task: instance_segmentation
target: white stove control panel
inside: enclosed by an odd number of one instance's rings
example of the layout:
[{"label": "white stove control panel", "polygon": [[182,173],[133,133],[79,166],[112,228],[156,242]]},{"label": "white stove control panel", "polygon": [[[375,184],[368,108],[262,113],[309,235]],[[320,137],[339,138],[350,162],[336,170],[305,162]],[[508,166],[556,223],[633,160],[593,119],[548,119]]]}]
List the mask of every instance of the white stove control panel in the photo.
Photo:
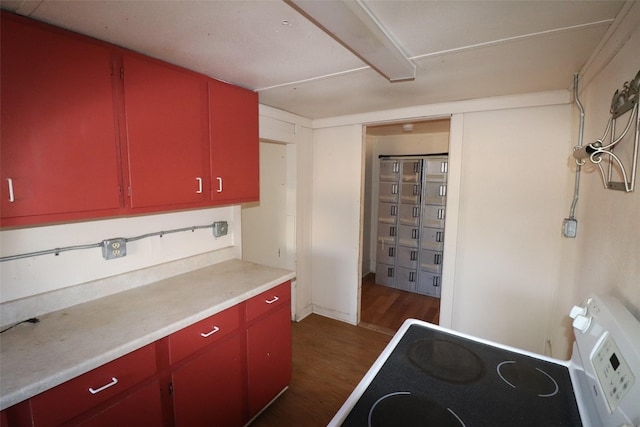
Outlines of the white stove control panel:
[{"label": "white stove control panel", "polygon": [[575,344],[570,367],[578,378],[573,387],[579,389],[576,395],[580,396],[578,403],[588,420],[585,424],[589,426],[617,427],[626,425],[640,426],[640,381],[635,380],[640,378],[640,322],[615,298],[594,296],[586,301],[584,305],[572,309],[570,315],[574,320]]},{"label": "white stove control panel", "polygon": [[606,332],[596,347],[590,359],[602,389],[610,413],[614,412],[620,402],[632,388],[635,382],[635,377],[631,371],[629,366],[613,338]]}]

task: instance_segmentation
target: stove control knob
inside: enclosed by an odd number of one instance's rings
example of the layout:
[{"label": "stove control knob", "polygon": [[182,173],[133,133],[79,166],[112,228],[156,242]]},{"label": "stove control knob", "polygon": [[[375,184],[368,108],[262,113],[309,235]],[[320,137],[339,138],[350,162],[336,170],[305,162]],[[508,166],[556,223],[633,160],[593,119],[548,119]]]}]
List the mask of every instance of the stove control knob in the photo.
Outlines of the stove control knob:
[{"label": "stove control knob", "polygon": [[569,316],[573,319],[575,319],[578,315],[585,316],[587,311],[586,307],[574,306],[570,311]]},{"label": "stove control knob", "polygon": [[584,333],[588,330],[591,324],[592,319],[593,318],[584,316],[585,315],[577,314],[573,321],[573,327],[578,330]]}]

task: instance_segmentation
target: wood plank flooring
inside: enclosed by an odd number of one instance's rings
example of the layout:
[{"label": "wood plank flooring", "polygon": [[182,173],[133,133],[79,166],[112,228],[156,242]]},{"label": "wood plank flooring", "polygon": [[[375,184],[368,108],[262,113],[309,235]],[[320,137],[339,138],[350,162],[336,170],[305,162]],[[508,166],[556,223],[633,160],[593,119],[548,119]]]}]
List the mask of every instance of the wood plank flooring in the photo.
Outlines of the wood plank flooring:
[{"label": "wood plank flooring", "polygon": [[407,318],[414,318],[436,324],[439,324],[440,304],[440,299],[375,284],[375,274],[369,274],[362,280],[361,303],[361,315],[360,326],[391,334],[395,333]]},{"label": "wood plank flooring", "polygon": [[389,335],[368,329],[351,325],[314,314],[292,325],[293,356],[292,371],[292,379],[288,390],[283,394],[252,423],[250,427],[326,426],[391,339]]}]

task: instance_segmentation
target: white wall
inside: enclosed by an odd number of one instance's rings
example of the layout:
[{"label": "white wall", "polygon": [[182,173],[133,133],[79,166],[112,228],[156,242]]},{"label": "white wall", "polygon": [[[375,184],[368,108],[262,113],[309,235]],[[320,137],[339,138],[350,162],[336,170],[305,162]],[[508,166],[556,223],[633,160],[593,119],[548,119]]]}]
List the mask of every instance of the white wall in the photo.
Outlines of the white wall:
[{"label": "white wall", "polygon": [[362,200],[364,165],[363,125],[352,125],[315,130],[313,137],[313,179],[312,190],[313,196],[312,207],[313,213],[311,258],[312,256],[312,290],[313,310],[318,313],[354,324],[357,323],[359,306],[360,257]]},{"label": "white wall", "polygon": [[571,106],[566,105],[464,113],[464,138],[462,148],[462,180],[459,198],[460,206],[452,328],[461,331],[541,353],[544,349],[547,317],[553,308],[553,300],[560,264],[560,234],[567,181],[565,169],[570,137]]},{"label": "white wall", "polygon": [[[576,239],[568,239],[564,242],[562,258],[568,260],[561,272],[563,285],[559,288],[556,308],[549,326],[549,334],[562,358],[568,355],[572,338],[570,323],[566,315],[571,306],[582,301],[591,294],[611,294],[617,296],[640,319],[640,181],[636,182],[635,192],[627,193],[604,189],[599,173],[593,165],[587,165],[582,168],[579,199],[576,211],[578,223],[578,233]],[[620,50],[618,45],[620,37],[613,36],[609,47],[603,50],[616,54],[594,62],[603,64],[603,68],[590,67],[582,72],[589,77],[587,85],[580,83],[580,97],[585,109],[584,143],[587,144],[602,136],[609,116],[609,109],[614,92],[622,87],[623,83],[632,79],[640,69],[640,56],[637,51],[640,44],[640,3],[635,3],[630,14],[634,31]],[[631,141],[625,140],[615,151],[625,159],[625,164],[629,165]],[[578,116],[576,107],[572,124],[574,131],[573,146],[578,143]],[[575,165],[571,164],[569,171],[573,185]],[[569,199],[574,194],[572,184]],[[570,205],[565,202],[567,214]]]},{"label": "white wall", "polygon": [[242,207],[242,259],[249,261],[284,269],[295,270],[295,236],[293,230],[289,230],[288,223],[295,218],[287,215],[288,174],[287,167],[287,148],[284,144],[265,142],[260,142],[260,201],[255,203],[247,204]]},{"label": "white wall", "polygon": [[[557,258],[566,182],[566,147],[570,145],[570,109],[568,91],[553,94],[545,93],[434,105],[370,114],[332,120],[314,121],[314,178],[312,279],[314,311],[347,321],[358,318],[360,280],[356,273],[360,268],[354,250],[359,238],[349,227],[341,226],[342,232],[327,232],[330,224],[351,222],[362,208],[356,204],[360,193],[358,172],[354,171],[363,148],[362,135],[352,129],[360,129],[361,124],[398,120],[401,114],[406,119],[440,118],[452,114],[449,156],[452,182],[448,188],[447,217],[444,271],[448,273],[443,285],[441,324],[540,352],[544,350],[546,320],[553,306],[553,293],[548,290],[557,282]],[[541,305],[533,320],[529,304],[522,314],[524,303],[509,309],[500,294],[510,286],[519,291],[532,285],[543,288],[535,292]],[[503,254],[501,247],[510,237],[518,244],[523,231],[526,250],[507,254],[514,265],[495,271],[501,267],[484,264],[486,254]],[[324,190],[318,181],[340,176],[335,182],[349,196],[337,198],[328,193],[319,200],[317,192]],[[471,202],[481,204],[480,216],[468,214],[462,204],[469,193],[474,193]],[[352,158],[347,167],[335,167],[331,154],[339,150]],[[522,195],[521,188],[536,195],[543,189],[546,202]],[[536,266],[553,265],[541,276]],[[475,301],[462,297],[458,302],[458,296],[470,291]],[[518,228],[519,220],[532,224],[532,228]],[[475,282],[479,273],[481,280],[476,289],[468,287]],[[498,210],[500,215],[492,216],[492,210]],[[362,122],[347,126],[351,120]],[[506,232],[502,221],[508,221]],[[556,203],[556,207],[549,208],[549,203]],[[323,219],[316,224],[318,214]],[[350,177],[354,182],[343,182]],[[523,325],[525,333],[518,330]],[[492,271],[496,280],[490,278]]]},{"label": "white wall", "polygon": [[[226,258],[240,256],[240,207],[224,207],[171,213],[92,221],[0,231],[0,253],[2,257],[69,246],[91,244],[113,237],[134,237],[149,233],[186,227],[206,225],[223,220],[229,222],[229,232],[227,236],[214,239],[211,228],[165,235],[161,237],[152,237],[127,243],[127,256],[118,259],[108,260],[103,259],[101,249],[95,248],[80,250],[7,261],[0,263],[1,286],[0,295],[2,306],[2,324],[20,319],[7,318],[12,311],[6,304],[22,304],[24,300],[69,289],[70,293],[62,293],[49,302],[55,305],[38,307],[38,313],[25,313],[28,317],[84,301],[75,299],[81,294],[74,291],[77,285],[165,264],[171,264],[161,275],[173,275],[183,273],[185,268],[194,268],[189,262],[174,264],[170,262],[229,248]],[[139,278],[128,283],[119,282],[107,283],[94,289],[89,297],[98,297],[146,283],[144,278]],[[150,278],[154,274],[146,274]]]}]

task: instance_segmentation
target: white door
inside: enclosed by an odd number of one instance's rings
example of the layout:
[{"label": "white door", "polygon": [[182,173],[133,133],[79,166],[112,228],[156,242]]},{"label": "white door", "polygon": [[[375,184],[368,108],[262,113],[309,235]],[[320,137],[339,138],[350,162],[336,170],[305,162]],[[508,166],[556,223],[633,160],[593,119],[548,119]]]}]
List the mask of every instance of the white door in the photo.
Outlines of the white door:
[{"label": "white door", "polygon": [[260,203],[242,206],[242,251],[244,260],[280,268],[290,268],[288,260],[287,239],[288,234],[287,223],[287,168],[286,145],[274,143],[260,142]]}]

